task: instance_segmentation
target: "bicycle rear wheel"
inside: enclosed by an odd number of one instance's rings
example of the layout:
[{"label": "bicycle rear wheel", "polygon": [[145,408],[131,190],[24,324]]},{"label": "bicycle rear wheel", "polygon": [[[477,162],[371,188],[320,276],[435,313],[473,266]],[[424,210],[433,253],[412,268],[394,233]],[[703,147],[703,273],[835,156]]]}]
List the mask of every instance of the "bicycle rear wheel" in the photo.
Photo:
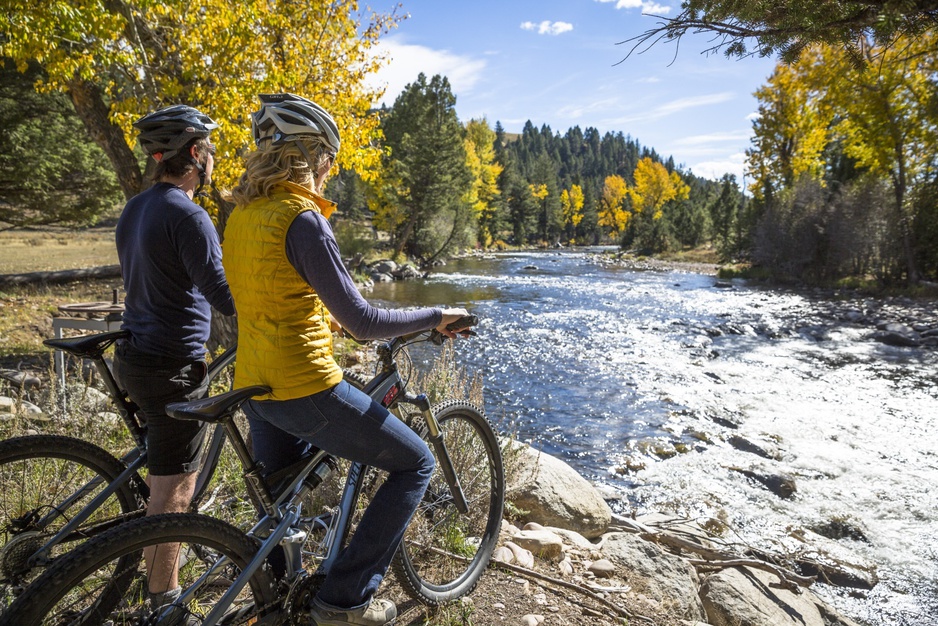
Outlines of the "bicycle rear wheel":
[{"label": "bicycle rear wheel", "polygon": [[[33,435],[0,441],[0,559],[0,613],[42,571],[42,567],[29,567],[26,561],[124,470],[123,463],[98,446],[72,437],[48,435]],[[142,512],[145,500],[136,481],[132,480],[124,484],[51,552],[50,557],[54,558],[135,512]]]},{"label": "bicycle rear wheel", "polygon": [[484,572],[497,542],[504,501],[505,486],[501,454],[494,431],[481,410],[467,402],[447,401],[433,409],[444,435],[444,442],[469,507],[468,514],[461,514],[456,508],[448,485],[442,473],[439,457],[427,491],[406,532],[393,564],[394,570],[404,587],[415,599],[430,605],[438,605],[460,598],[473,590]]},{"label": "bicycle rear wheel", "polygon": [[[53,625],[89,626],[103,624],[198,624],[214,607],[218,600],[257,552],[260,543],[229,524],[203,515],[183,513],[151,516],[126,523],[85,543],[51,567],[21,595],[0,620],[0,626]],[[147,597],[146,575],[142,555],[144,549],[153,546],[158,550],[166,543],[179,543],[179,581],[184,593],[192,586],[193,595],[184,603],[162,608],[150,606]],[[228,625],[253,623],[265,610],[276,610],[275,580],[265,568],[257,570],[220,623]]]}]

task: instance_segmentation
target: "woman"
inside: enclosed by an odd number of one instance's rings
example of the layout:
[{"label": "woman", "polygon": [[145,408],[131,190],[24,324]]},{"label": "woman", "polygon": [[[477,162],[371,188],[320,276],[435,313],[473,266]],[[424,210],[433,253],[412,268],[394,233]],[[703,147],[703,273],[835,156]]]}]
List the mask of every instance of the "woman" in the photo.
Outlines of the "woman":
[{"label": "woman", "polygon": [[291,94],[261,95],[261,109],[251,116],[256,149],[246,156],[246,171],[232,193],[236,206],[226,226],[223,261],[238,314],[239,338],[235,386],[267,385],[272,392],[245,404],[257,457],[271,471],[287,465],[311,444],[338,456],[388,471],[388,477],[368,507],[349,545],[335,562],[313,603],[311,614],[319,626],[382,626],[397,617],[394,603],[373,597],[429,481],[435,462],[425,443],[389,412],[343,380],[342,370],[333,358],[331,319],[360,339],[381,338],[434,328],[450,337],[456,336],[445,327],[468,313],[463,309],[426,308],[410,311],[378,309],[364,301],[343,264],[328,219],[336,206],[319,196],[340,146],[338,130],[330,114],[313,102]]}]

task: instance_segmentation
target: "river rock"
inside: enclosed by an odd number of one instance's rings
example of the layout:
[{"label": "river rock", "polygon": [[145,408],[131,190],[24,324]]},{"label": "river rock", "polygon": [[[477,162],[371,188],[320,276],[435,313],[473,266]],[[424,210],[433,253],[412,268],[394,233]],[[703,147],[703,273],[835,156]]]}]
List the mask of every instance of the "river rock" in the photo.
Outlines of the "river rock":
[{"label": "river rock", "polygon": [[658,512],[651,512],[634,518],[636,522],[643,526],[676,534],[687,540],[692,541],[706,548],[713,548],[712,536],[694,520]]},{"label": "river rock", "polygon": [[598,578],[613,578],[616,574],[616,565],[607,559],[599,559],[589,565],[588,570]]},{"label": "river rock", "polygon": [[388,259],[382,259],[375,262],[370,265],[370,272],[373,274],[385,274],[393,276],[393,275],[399,268],[398,264],[392,260]]},{"label": "river rock", "polygon": [[15,370],[5,370],[0,370],[0,378],[12,382],[15,387],[22,388],[27,390],[41,387],[42,383],[38,377],[31,373]]},{"label": "river rock", "polygon": [[513,554],[514,559],[520,567],[533,568],[535,563],[533,553],[530,551],[510,541],[505,543],[505,547],[509,548]]},{"label": "river rock", "polygon": [[837,586],[871,590],[879,581],[876,565],[848,547],[849,543],[831,539],[806,529],[798,529],[790,531],[789,536],[779,539],[790,559],[796,563],[801,574],[808,576],[815,576],[820,580]]},{"label": "river rock", "polygon": [[560,536],[565,542],[580,550],[590,550],[595,548],[595,545],[578,532],[556,527],[546,527],[545,529],[556,535]]},{"label": "river rock", "polygon": [[657,545],[630,533],[612,533],[607,536],[602,552],[628,579],[630,583],[641,581],[644,594],[672,610],[674,614],[688,620],[705,620],[704,609],[697,592],[699,585],[698,576],[694,568],[681,558],[666,552]]},{"label": "river rock", "polygon": [[921,340],[918,335],[909,329],[909,333],[886,330],[876,331],[873,335],[873,339],[884,344],[897,347],[917,347],[921,344]]},{"label": "river rock", "polygon": [[563,552],[563,542],[560,536],[548,530],[540,529],[538,530],[522,530],[513,536],[511,541],[523,548],[528,550],[539,558],[555,562],[559,561]]},{"label": "river rock", "polygon": [[562,576],[572,576],[574,572],[574,569],[572,561],[569,557],[565,557],[564,559],[559,562],[557,567]]},{"label": "river rock", "polygon": [[807,589],[798,594],[775,586],[779,579],[771,573],[749,568],[731,568],[709,575],[702,584],[700,594],[708,621],[714,626],[858,626],[855,622],[838,614]]},{"label": "river rock", "polygon": [[728,469],[738,472],[751,479],[757,482],[782,499],[789,499],[797,490],[794,478],[786,474],[779,474],[769,473],[758,470],[751,470],[739,467],[729,467]]},{"label": "river rock", "polygon": [[8,397],[0,396],[0,411],[12,414],[18,412],[24,415],[28,415],[32,417],[38,416],[43,414],[42,409],[36,405],[24,400],[18,400]]},{"label": "river rock", "polygon": [[774,460],[779,460],[782,456],[780,451],[776,445],[770,442],[764,441],[754,441],[740,435],[734,434],[729,437],[727,441],[730,445],[738,450],[758,455],[763,458]]},{"label": "river rock", "polygon": [[422,276],[421,272],[412,264],[409,263],[399,267],[396,271],[392,272],[392,276],[397,279],[404,280],[418,278]]},{"label": "river rock", "polygon": [[527,512],[526,519],[547,526],[556,526],[573,530],[588,538],[600,537],[610,525],[612,515],[610,508],[592,485],[565,462],[548,454],[535,450],[529,446],[519,443],[514,445],[514,450],[519,466],[507,491],[506,498],[517,508]]},{"label": "river rock", "polygon": [[495,561],[509,564],[514,561],[514,552],[509,547],[502,545],[504,546],[499,546],[495,549],[491,558]]},{"label": "river rock", "polygon": [[370,275],[371,280],[378,283],[387,282],[393,282],[393,276],[389,274],[385,273],[376,272],[372,272]]},{"label": "river rock", "polygon": [[865,316],[863,312],[857,309],[848,309],[841,314],[841,319],[848,322],[859,324],[865,322]]}]

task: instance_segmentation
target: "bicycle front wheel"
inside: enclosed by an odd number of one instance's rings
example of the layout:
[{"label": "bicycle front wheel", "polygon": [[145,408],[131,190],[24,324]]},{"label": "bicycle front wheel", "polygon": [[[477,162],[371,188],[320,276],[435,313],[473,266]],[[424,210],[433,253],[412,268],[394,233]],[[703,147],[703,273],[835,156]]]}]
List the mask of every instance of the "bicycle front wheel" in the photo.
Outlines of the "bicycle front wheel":
[{"label": "bicycle front wheel", "polygon": [[434,414],[444,434],[444,442],[468,506],[468,514],[458,512],[443,472],[439,456],[429,487],[406,532],[394,562],[394,570],[404,587],[416,599],[428,605],[439,605],[460,598],[473,590],[482,576],[497,543],[504,501],[505,485],[501,454],[495,434],[481,409],[464,402],[448,401],[434,408]]},{"label": "bicycle front wheel", "polygon": [[[13,600],[41,571],[42,567],[29,565],[28,560],[37,551],[125,469],[123,464],[109,453],[95,445],[72,437],[48,435],[36,435],[12,438],[0,442],[0,614]],[[142,511],[145,501],[136,481],[132,480],[123,485],[97,508],[76,530],[70,533],[48,554],[54,558],[135,511]]]},{"label": "bicycle front wheel", "polygon": [[[51,567],[17,599],[0,621],[0,626],[72,625],[77,626],[139,624],[200,624],[258,550],[259,542],[223,521],[197,514],[182,513],[150,516],[128,522],[83,544]],[[166,548],[163,544],[178,545],[179,582],[185,598],[170,606],[151,606],[148,598],[145,566],[142,557],[143,550],[152,547],[158,551]],[[245,588],[228,609],[221,623],[227,626],[254,623],[266,611],[275,610],[275,582],[265,567],[256,571]]]}]

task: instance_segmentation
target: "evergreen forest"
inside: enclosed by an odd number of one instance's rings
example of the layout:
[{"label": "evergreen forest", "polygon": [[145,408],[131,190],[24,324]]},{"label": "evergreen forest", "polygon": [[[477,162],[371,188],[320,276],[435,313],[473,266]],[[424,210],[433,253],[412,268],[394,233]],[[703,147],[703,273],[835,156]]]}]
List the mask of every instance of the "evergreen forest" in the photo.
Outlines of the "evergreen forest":
[{"label": "evergreen forest", "polygon": [[[746,190],[731,174],[711,181],[638,141],[632,129],[599,132],[595,127],[556,129],[532,119],[518,132],[507,132],[499,120],[457,118],[455,95],[445,75],[419,76],[386,107],[374,109],[379,93],[364,80],[380,66],[369,52],[400,18],[361,10],[353,0],[300,4],[250,0],[236,6],[219,0],[198,0],[225,40],[207,34],[188,3],[169,0],[159,6],[131,1],[99,11],[94,3],[64,12],[14,5],[0,33],[0,228],[93,224],[146,186],[146,161],[136,144],[132,121],[163,105],[184,102],[207,110],[217,122],[216,193],[207,207],[222,225],[230,207],[223,191],[236,183],[250,140],[246,112],[255,108],[257,93],[292,91],[311,97],[335,115],[344,143],[326,193],[340,205],[334,225],[343,253],[350,255],[380,246],[426,265],[463,250],[608,244],[641,256],[706,249],[724,262],[747,265],[766,275],[817,284],[872,283],[881,286],[911,286],[938,281],[938,38],[915,9],[890,8],[890,20],[870,29],[866,17],[831,25],[817,15],[800,25],[798,39],[778,38],[775,24],[744,12],[712,26],[718,33],[741,24],[752,30],[759,54],[781,53],[775,72],[756,94],[759,107],[746,163]],[[723,15],[720,1],[695,1],[659,33],[678,40],[698,10]],[[752,54],[735,34],[713,47],[733,56]],[[797,17],[784,2],[772,21]],[[309,23],[318,36],[308,37],[294,23]],[[284,53],[273,57],[266,53],[274,43]],[[212,73],[190,71],[211,65]]]}]

